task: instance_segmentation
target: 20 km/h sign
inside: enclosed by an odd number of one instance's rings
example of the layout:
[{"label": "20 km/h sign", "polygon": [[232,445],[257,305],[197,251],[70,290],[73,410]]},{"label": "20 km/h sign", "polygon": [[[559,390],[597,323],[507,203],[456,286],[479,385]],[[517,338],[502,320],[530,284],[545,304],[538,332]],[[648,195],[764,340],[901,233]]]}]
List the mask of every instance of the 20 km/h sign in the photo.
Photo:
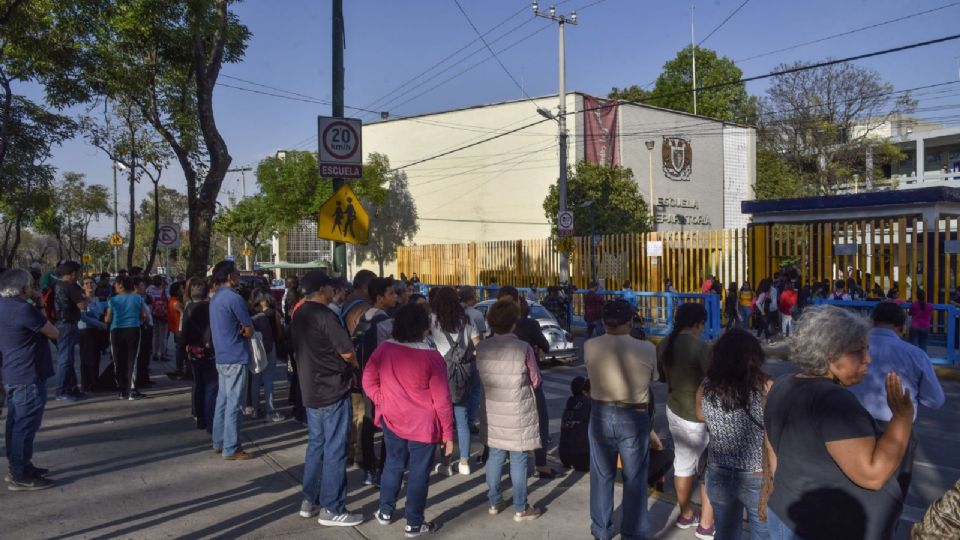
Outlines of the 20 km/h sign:
[{"label": "20 km/h sign", "polygon": [[558,231],[559,236],[572,236],[574,231],[574,213],[571,211],[563,211],[558,213],[557,217]]},{"label": "20 km/h sign", "polygon": [[325,178],[362,178],[362,147],[361,143],[362,125],[359,119],[346,118],[318,117],[319,163],[321,176]]}]

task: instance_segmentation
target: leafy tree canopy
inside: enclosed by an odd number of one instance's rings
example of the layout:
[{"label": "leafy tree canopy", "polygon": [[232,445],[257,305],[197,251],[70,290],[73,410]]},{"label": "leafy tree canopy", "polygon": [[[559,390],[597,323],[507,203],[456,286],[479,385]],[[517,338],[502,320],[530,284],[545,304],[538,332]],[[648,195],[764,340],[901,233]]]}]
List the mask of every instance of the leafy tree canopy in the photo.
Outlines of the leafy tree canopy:
[{"label": "leafy tree canopy", "polygon": [[367,246],[357,246],[357,261],[372,260],[378,263],[381,277],[384,272],[384,265],[396,259],[397,249],[407,241],[411,241],[419,229],[416,204],[408,188],[407,176],[404,171],[392,173],[386,191],[386,197],[380,202],[369,200],[363,201],[370,215],[369,242]]},{"label": "leafy tree canopy", "polygon": [[[649,218],[648,207],[641,194],[631,169],[620,166],[612,167],[581,161],[568,173],[568,187],[567,208],[575,212],[575,236],[585,236],[591,234],[613,234],[645,232],[649,230]],[[544,211],[554,230],[556,229],[556,219],[559,208],[559,194],[557,185],[552,185],[543,204]],[[587,208],[581,206],[587,201],[593,201]]]}]

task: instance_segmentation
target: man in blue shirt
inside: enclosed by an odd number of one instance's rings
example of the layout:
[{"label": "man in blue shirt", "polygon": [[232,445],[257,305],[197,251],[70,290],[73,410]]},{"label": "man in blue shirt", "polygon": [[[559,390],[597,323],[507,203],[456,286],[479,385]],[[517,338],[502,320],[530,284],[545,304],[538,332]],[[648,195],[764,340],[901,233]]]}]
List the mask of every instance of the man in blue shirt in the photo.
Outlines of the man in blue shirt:
[{"label": "man in blue shirt", "polygon": [[210,327],[219,380],[219,391],[217,396],[212,433],[214,451],[221,452],[225,460],[245,460],[253,457],[240,448],[239,435],[247,370],[251,357],[249,339],[253,334],[253,327],[247,304],[233,288],[240,285],[240,275],[233,261],[222,261],[213,268],[212,277],[214,294],[210,302]]},{"label": "man in blue shirt", "polygon": [[[914,405],[914,421],[916,417],[918,404],[934,409],[941,407],[946,399],[929,357],[923,350],[903,340],[899,334],[905,323],[905,314],[902,307],[893,302],[881,302],[875,306],[871,316],[874,326],[869,335],[869,353],[871,361],[867,375],[861,382],[849,388],[857,397],[866,410],[885,428],[893,416],[887,403],[885,380],[889,372],[896,372],[901,379],[904,390],[908,390]],[[916,445],[916,430],[912,430],[909,444],[901,466],[898,481],[905,497],[912,477],[913,456]]]},{"label": "man in blue shirt", "polygon": [[46,380],[54,374],[48,339],[57,340],[59,336],[57,329],[33,306],[26,301],[33,297],[33,278],[26,270],[12,269],[0,274],[0,311],[8,318],[0,327],[0,362],[8,412],[5,433],[6,453],[9,465],[8,484],[9,491],[23,491],[44,489],[52,486],[54,482],[43,477],[50,471],[33,466],[32,459],[34,438],[40,426],[47,398]]}]

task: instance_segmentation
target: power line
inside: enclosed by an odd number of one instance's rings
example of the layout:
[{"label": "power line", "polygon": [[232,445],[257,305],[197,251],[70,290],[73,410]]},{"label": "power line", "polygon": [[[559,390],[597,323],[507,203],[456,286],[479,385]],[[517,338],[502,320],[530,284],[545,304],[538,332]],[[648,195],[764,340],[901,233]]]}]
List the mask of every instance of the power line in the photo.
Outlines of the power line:
[{"label": "power line", "polygon": [[[911,44],[824,62],[775,71],[765,74],[707,86],[698,88],[699,91],[715,89],[802,71],[868,58],[889,54],[945,42],[960,39],[960,34],[953,35]],[[542,119],[496,135],[431,156],[417,160],[404,166],[394,168],[389,172],[394,172],[418,164],[434,160],[485,143],[548,121],[547,119]],[[693,89],[652,96],[636,101],[628,101],[622,102],[642,105],[644,101],[677,95],[692,93]],[[571,114],[582,113],[609,108],[620,102],[611,99],[613,103],[566,113]]]},{"label": "power line", "polygon": [[[217,86],[263,95],[311,104],[332,105],[332,102],[321,99],[285,91],[279,90],[294,95],[278,94],[278,93],[259,90],[232,85],[227,83],[219,82]],[[379,114],[381,112],[345,105],[343,106],[348,109]],[[257,83],[249,82],[256,85],[271,88]],[[223,75],[226,78],[236,79],[236,78]]]},{"label": "power line", "polygon": [[483,36],[483,35],[473,22],[458,0],[453,0],[455,4],[473,30],[478,36],[480,40],[498,64],[515,85],[527,99],[533,101],[532,99],[519,82],[505,65]]},{"label": "power line", "polygon": [[735,62],[740,63],[771,55],[796,49],[805,46],[853,34],[867,30],[906,20],[960,5],[960,2],[954,2],[943,6],[907,15],[835,34],[797,44],[737,60]]},{"label": "power line", "polygon": [[721,28],[733,17],[751,0],[744,0],[741,4],[712,30],[699,42],[697,44],[698,47],[706,41],[716,32]]}]

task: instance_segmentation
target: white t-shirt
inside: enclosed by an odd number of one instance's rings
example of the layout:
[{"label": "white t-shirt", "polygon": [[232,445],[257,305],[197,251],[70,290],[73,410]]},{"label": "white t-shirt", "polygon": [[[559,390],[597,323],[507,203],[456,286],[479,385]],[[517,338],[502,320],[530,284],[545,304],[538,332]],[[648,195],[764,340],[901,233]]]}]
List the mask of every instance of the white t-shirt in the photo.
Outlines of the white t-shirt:
[{"label": "white t-shirt", "polygon": [[[431,313],[431,322],[430,335],[439,353],[443,356],[450,351],[451,347],[450,341],[448,341],[443,330],[439,326],[436,316]],[[478,339],[480,335],[476,327],[472,324],[467,322],[463,330],[463,335],[461,343],[465,350],[471,340]],[[460,332],[449,332],[450,337],[456,341]]]}]

